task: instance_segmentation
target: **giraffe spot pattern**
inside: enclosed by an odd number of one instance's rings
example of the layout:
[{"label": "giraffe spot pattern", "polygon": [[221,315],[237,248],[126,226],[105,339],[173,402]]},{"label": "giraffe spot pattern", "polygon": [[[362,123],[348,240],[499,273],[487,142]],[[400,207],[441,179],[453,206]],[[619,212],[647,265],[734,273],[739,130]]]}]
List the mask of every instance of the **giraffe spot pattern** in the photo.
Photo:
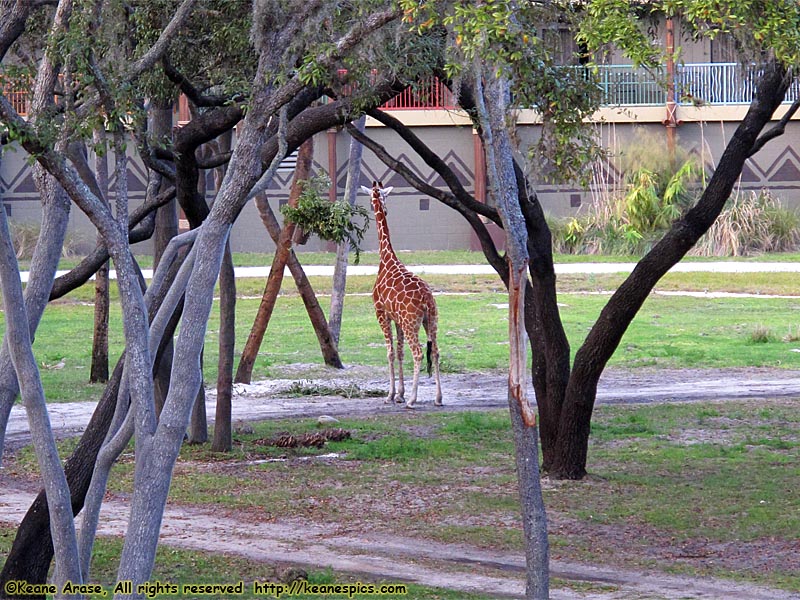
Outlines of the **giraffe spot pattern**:
[{"label": "giraffe spot pattern", "polygon": [[408,343],[414,359],[414,378],[411,395],[405,406],[411,408],[416,401],[418,378],[423,354],[419,341],[419,328],[424,325],[431,348],[431,357],[436,379],[436,393],[435,404],[440,406],[442,397],[439,373],[437,336],[438,320],[438,311],[432,291],[422,279],[412,273],[400,262],[392,248],[385,210],[385,198],[387,193],[374,182],[372,190],[371,199],[379,240],[380,259],[379,270],[373,290],[373,301],[377,317],[385,338],[390,369],[390,389],[387,401],[395,400],[394,349],[391,325],[392,320],[397,324],[397,356],[399,364],[399,398],[402,399],[404,387],[402,366],[404,337]]}]

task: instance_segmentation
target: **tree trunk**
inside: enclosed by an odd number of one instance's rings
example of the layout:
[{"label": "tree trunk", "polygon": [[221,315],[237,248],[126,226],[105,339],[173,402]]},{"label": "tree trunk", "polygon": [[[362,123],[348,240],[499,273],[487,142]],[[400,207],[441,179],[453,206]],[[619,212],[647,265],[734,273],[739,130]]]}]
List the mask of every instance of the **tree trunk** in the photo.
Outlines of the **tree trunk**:
[{"label": "tree trunk", "polygon": [[[234,267],[229,242],[226,246],[219,277],[220,299],[220,316],[219,349],[217,384],[217,394],[214,433],[211,449],[216,452],[229,452],[232,447],[232,415],[233,375],[235,348],[235,321],[236,287]],[[216,150],[220,153],[231,151],[232,131],[218,137]],[[216,191],[220,190],[225,171],[225,167],[220,167],[214,173]]]},{"label": "tree trunk", "polygon": [[[0,576],[0,598],[44,598],[44,596],[21,596],[4,594],[5,584],[10,581],[22,580],[32,584],[46,584],[48,572],[54,555],[45,491],[41,490],[20,523]],[[64,468],[70,491],[73,516],[77,515],[83,507],[84,498],[91,478],[96,457],[113,417],[124,361],[124,355],[119,361],[86,429],[72,454],[67,460]]]},{"label": "tree trunk", "polygon": [[[286,222],[281,232],[270,271],[260,305],[241,357],[235,376],[235,383],[251,383],[252,371],[282,284],[284,271],[291,249],[292,239],[295,227],[293,223]],[[313,142],[310,138],[300,146],[289,198],[289,205],[295,207],[300,193],[301,181],[307,180],[310,175],[313,156]]]},{"label": "tree trunk", "polygon": [[[346,286],[346,276],[350,244],[346,240],[338,243],[336,260],[333,277],[331,299],[329,314],[329,326],[332,337],[338,348]],[[348,166],[344,197],[351,206],[355,206],[361,171],[361,163],[363,151],[363,145],[354,138],[351,138],[348,160]],[[355,123],[355,129],[364,134],[367,115],[362,115]]]},{"label": "tree trunk", "polygon": [[576,354],[560,417],[556,448],[551,473],[555,478],[579,479],[585,476],[590,426],[599,378],[607,362],[613,354],[630,323],[660,278],[688,252],[717,219],[741,173],[746,159],[761,145],[759,137],[782,102],[791,79],[782,65],[772,62],[766,65],[756,87],[756,94],[745,117],[737,128],[721,157],[714,173],[696,205],[674,224],[669,231],[641,260],[631,274],[612,296]]},{"label": "tree trunk", "polygon": [[[153,264],[156,269],[169,242],[178,234],[177,200],[173,199],[157,209],[155,217],[155,227],[153,237]],[[148,131],[153,140],[164,140],[170,138],[172,130],[172,102],[155,99],[150,103],[148,111]],[[172,362],[172,340],[168,340],[165,349],[156,365],[154,377],[154,400],[157,414],[160,414],[169,389],[170,373]],[[163,192],[167,185],[160,174],[150,171],[147,192],[148,198]]]},{"label": "tree trunk", "polygon": [[[107,259],[97,272],[95,279],[94,321],[91,366],[90,371],[90,383],[104,383],[108,381],[109,373],[109,344],[108,340],[109,322],[109,262]],[[94,163],[95,167],[94,171],[98,187],[103,199],[108,203],[108,166],[105,153],[95,153]],[[95,145],[105,148],[106,144],[105,130],[98,129],[94,131],[93,140]]]},{"label": "tree trunk", "polygon": [[5,337],[20,389],[21,398],[27,414],[31,436],[42,480],[46,489],[53,541],[56,552],[56,563],[52,582],[60,588],[67,582],[82,583],[76,535],[71,509],[70,492],[50,425],[43,388],[33,351],[19,270],[4,210],[0,210],[0,280],[6,327]]},{"label": "tree trunk", "polygon": [[211,449],[216,452],[229,452],[232,447],[232,420],[231,416],[232,406],[233,369],[235,348],[235,315],[236,293],[234,269],[229,242],[226,247],[220,274],[220,312],[219,355],[217,385],[217,392],[214,433]]},{"label": "tree trunk", "polygon": [[[208,430],[206,409],[205,402],[205,390],[202,378],[200,382],[192,409],[191,417],[186,441],[190,444],[200,444],[205,443],[208,439]],[[201,350],[200,359],[200,372],[202,375],[203,367],[203,353]]]},{"label": "tree trunk", "polygon": [[[188,434],[188,442],[191,444],[198,444],[205,443],[208,439],[208,426],[205,402],[205,388],[202,380],[201,381],[192,411]],[[199,172],[197,180],[197,194],[203,203],[206,204],[206,180],[204,172]],[[205,154],[208,149],[208,145],[204,145],[195,152]],[[203,373],[203,352],[201,352],[200,359],[200,372]]]},{"label": "tree trunk", "polygon": [[526,274],[529,257],[527,229],[519,200],[510,133],[506,126],[507,109],[510,92],[505,78],[496,76],[489,65],[476,72],[475,80],[478,111],[486,153],[487,179],[506,233],[507,256],[509,263],[509,339],[510,347],[509,392],[508,398],[513,427],[526,555],[527,575],[526,598],[544,600],[549,599],[549,551],[546,513],[541,492],[538,454],[536,450],[538,434],[535,412],[527,400],[525,377],[526,370],[525,295],[527,280]]}]

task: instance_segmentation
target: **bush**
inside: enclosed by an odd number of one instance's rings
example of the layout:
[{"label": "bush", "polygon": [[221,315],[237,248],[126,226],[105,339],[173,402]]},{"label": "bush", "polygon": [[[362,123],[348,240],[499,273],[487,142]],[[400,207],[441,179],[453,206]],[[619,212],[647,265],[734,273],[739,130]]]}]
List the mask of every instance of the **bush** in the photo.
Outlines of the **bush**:
[{"label": "bush", "polygon": [[693,198],[691,183],[696,180],[699,170],[696,161],[689,159],[669,173],[661,175],[645,167],[640,167],[629,174],[625,196],[602,197],[595,201],[584,216],[572,218],[555,224],[553,231],[554,247],[555,252],[597,254],[642,254],[692,202]]},{"label": "bush", "polygon": [[778,199],[773,198],[768,190],[762,190],[758,193],[753,192],[744,196],[736,196],[731,200],[716,221],[690,253],[699,256],[742,256],[756,253],[794,251],[800,246],[800,215],[783,207]]}]

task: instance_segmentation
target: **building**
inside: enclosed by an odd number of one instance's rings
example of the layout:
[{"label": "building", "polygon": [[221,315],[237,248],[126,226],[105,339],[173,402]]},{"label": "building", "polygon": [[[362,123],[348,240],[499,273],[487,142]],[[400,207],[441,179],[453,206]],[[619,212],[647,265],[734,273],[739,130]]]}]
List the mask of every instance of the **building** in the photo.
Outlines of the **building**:
[{"label": "building", "polygon": [[[591,122],[603,144],[611,151],[611,159],[595,167],[591,186],[539,184],[536,189],[547,213],[558,218],[572,214],[621,185],[618,158],[639,139],[668,149],[672,144],[698,156],[710,172],[750,103],[757,67],[738,65],[729,40],[720,35],[712,41],[704,40],[686,46],[683,63],[664,65],[662,72],[654,73],[616,62],[614,57],[598,70],[605,101]],[[467,188],[483,201],[485,190],[481,143],[465,115],[454,110],[454,102],[444,86],[432,78],[424,95],[408,91],[383,108],[407,125],[449,164]],[[464,219],[452,210],[419,193],[365,149],[361,183],[368,184],[375,178],[395,188],[390,198],[389,217],[395,249],[459,249],[475,247],[472,231]],[[794,146],[800,137],[800,123],[793,119],[784,133],[747,162],[741,177],[740,192],[767,188],[787,206],[800,209],[800,155]],[[25,152],[4,152],[0,166],[0,196],[12,221],[38,221],[39,203]],[[315,141],[315,168],[330,175],[333,182],[331,197],[343,195],[350,135],[343,130],[320,133]],[[231,239],[234,251],[269,251],[274,247],[253,204],[247,205],[236,224]],[[412,168],[426,182],[442,188],[445,184],[391,131],[368,118],[366,132]],[[268,196],[275,212],[286,201],[293,170],[289,159],[279,171]],[[129,169],[131,202],[139,202],[144,198],[147,176],[144,166],[132,154]],[[72,214],[71,232],[93,246],[94,232],[86,217],[76,210]],[[535,135],[539,125],[534,111],[522,111],[523,135]],[[676,34],[670,21],[663,24],[664,44],[670,46]],[[780,117],[800,92],[795,84],[776,117]],[[330,249],[329,243],[312,238],[304,248],[311,250]],[[365,251],[377,248],[376,235],[368,233],[364,241]],[[176,113],[178,123],[189,113],[184,104]],[[24,110],[25,95],[16,95],[11,98]],[[213,182],[209,173],[206,188],[213,191]],[[565,43],[571,43],[572,36],[564,36]],[[368,207],[368,198],[359,200]]]}]

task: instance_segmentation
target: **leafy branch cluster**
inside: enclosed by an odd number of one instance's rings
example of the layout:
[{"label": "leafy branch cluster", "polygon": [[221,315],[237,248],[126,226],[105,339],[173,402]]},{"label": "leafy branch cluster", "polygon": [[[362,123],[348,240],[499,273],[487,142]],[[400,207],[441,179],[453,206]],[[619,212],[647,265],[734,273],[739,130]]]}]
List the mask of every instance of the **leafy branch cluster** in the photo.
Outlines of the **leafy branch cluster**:
[{"label": "leafy branch cluster", "polygon": [[348,202],[342,201],[331,202],[324,197],[324,190],[331,185],[327,176],[318,176],[301,183],[302,189],[295,208],[286,204],[280,209],[283,216],[307,233],[312,233],[324,240],[336,243],[347,241],[355,254],[354,263],[358,264],[361,250],[360,246],[369,224],[369,213],[363,206],[357,205],[351,206]]},{"label": "leafy branch cluster", "polygon": [[491,64],[495,77],[504,77],[509,81],[513,107],[517,109],[534,109],[544,124],[543,135],[533,141],[526,141],[523,150],[544,180],[560,182],[578,179],[586,172],[585,165],[600,157],[602,152],[593,131],[583,126],[599,105],[602,94],[594,73],[579,64],[583,57],[576,55],[564,59],[559,32],[578,19],[575,3],[563,1],[543,3],[490,0],[480,3],[401,0],[405,21],[412,31],[431,32],[441,28],[446,29],[448,44],[445,56],[444,72],[450,79],[457,80],[474,76],[472,66]]}]

